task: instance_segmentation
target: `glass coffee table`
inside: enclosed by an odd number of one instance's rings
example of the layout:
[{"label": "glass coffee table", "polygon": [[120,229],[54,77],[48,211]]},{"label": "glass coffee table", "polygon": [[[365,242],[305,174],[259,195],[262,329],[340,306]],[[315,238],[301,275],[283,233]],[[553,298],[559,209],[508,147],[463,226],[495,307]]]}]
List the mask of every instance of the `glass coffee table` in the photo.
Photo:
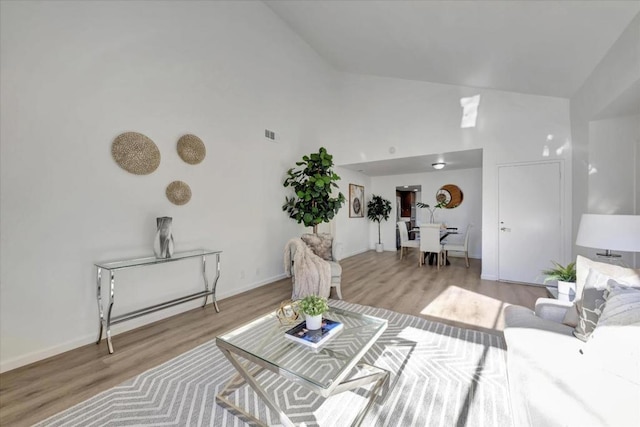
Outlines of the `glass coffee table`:
[{"label": "glass coffee table", "polygon": [[335,308],[331,308],[323,317],[342,322],[344,327],[338,334],[332,337],[317,350],[286,338],[283,333],[295,325],[281,325],[275,313],[267,314],[216,338],[216,344],[238,372],[216,397],[216,401],[239,417],[256,424],[266,426],[267,422],[262,420],[235,405],[227,397],[243,385],[248,384],[260,397],[270,409],[279,415],[280,421],[284,426],[294,426],[292,421],[257,381],[256,376],[265,369],[286,379],[309,389],[325,398],[338,393],[367,385],[373,384],[368,402],[355,419],[352,425],[359,425],[390,375],[388,371],[362,362],[362,358],[387,327],[387,320]]}]

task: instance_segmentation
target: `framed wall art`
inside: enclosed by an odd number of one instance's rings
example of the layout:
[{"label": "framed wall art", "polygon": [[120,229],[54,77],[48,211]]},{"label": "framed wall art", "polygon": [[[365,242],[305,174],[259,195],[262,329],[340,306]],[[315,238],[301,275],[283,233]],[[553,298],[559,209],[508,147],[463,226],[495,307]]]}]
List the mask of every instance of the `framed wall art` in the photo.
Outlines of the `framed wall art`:
[{"label": "framed wall art", "polygon": [[353,184],[349,184],[349,217],[354,218],[364,218],[364,186]]}]

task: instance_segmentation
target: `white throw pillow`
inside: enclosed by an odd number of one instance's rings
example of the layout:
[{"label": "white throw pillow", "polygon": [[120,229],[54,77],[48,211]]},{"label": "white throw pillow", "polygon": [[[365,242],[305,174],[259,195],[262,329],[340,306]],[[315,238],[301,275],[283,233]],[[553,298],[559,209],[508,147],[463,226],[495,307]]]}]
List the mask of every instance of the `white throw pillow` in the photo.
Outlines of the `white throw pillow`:
[{"label": "white throw pillow", "polygon": [[590,359],[594,367],[600,366],[603,370],[640,386],[640,289],[615,286],[615,282],[611,281],[605,295],[606,301],[597,325],[590,339],[583,347],[583,353],[585,357]]},{"label": "white throw pillow", "polygon": [[601,262],[593,261],[589,259],[578,255],[576,261],[576,297],[579,298],[582,294],[587,277],[590,269],[593,269],[619,282],[628,284],[629,286],[636,287],[640,287],[640,269],[636,269],[628,268]]}]

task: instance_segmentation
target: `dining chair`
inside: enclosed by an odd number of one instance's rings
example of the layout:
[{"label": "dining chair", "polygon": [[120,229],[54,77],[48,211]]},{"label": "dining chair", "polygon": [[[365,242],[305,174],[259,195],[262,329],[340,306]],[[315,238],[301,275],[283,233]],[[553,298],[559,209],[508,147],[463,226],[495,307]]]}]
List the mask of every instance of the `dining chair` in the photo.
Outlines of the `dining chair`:
[{"label": "dining chair", "polygon": [[444,254],[441,242],[440,241],[440,236],[441,224],[437,223],[435,224],[425,224],[420,226],[420,251],[419,264],[420,266],[424,265],[425,257],[425,253],[429,253],[436,254],[436,260],[437,270],[444,261]]},{"label": "dining chair", "polygon": [[409,240],[407,225],[407,223],[403,221],[399,221],[401,222],[397,222],[400,238],[400,258],[402,261],[403,253],[407,248],[419,248],[420,246],[419,240]]},{"label": "dining chair", "polygon": [[446,262],[448,258],[448,251],[463,252],[465,257],[466,267],[469,268],[468,246],[469,240],[470,230],[473,225],[469,224],[466,229],[463,240],[461,241],[445,242],[443,245],[445,261]]}]

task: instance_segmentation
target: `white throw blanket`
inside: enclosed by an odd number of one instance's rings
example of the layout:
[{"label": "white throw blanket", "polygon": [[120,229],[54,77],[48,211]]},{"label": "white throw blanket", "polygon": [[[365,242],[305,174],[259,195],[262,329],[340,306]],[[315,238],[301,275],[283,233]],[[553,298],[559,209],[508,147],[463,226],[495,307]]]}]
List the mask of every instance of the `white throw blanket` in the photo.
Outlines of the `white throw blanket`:
[{"label": "white throw blanket", "polygon": [[[314,254],[312,250],[299,238],[295,238],[286,243],[284,254],[284,262],[285,272],[288,277],[294,276],[294,283],[292,295],[292,300],[298,300],[310,295],[317,295],[328,298],[330,294],[331,274],[331,267],[328,261],[326,261]],[[293,259],[293,273],[291,270],[291,253],[294,252]]]}]

